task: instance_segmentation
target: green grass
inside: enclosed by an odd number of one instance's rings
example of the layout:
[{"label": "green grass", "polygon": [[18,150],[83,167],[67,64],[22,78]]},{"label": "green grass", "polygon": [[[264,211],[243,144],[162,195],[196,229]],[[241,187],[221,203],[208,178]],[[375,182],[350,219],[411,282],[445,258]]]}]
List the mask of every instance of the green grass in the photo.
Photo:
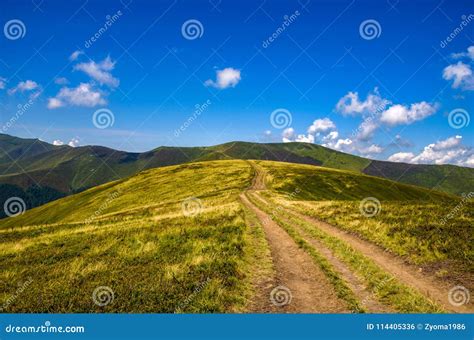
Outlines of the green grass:
[{"label": "green grass", "polygon": [[[417,265],[424,265],[425,269],[452,281],[464,282],[469,287],[474,271],[474,203],[445,194],[377,178],[340,171],[330,171],[326,169],[307,166],[282,165],[265,162],[258,162],[269,174],[269,186],[279,194],[266,193],[266,197],[276,204],[288,204],[294,209],[304,214],[318,218],[362,237]],[[374,197],[380,200],[380,211],[373,217],[365,217],[360,210],[361,200],[367,197]]]},{"label": "green grass", "polygon": [[[251,183],[252,168],[242,161],[187,165],[147,171],[126,180],[111,183],[32,210],[19,217],[7,219],[0,223],[0,266],[5,269],[0,272],[0,301],[10,301],[3,311],[10,312],[228,312],[242,309],[247,303],[246,297],[250,288],[248,269],[253,264],[249,243],[254,237],[244,219],[244,214],[237,195]],[[115,297],[113,302],[103,307],[96,306],[92,300],[93,290],[100,286],[107,286],[113,290]],[[183,216],[181,202],[191,194],[202,201],[202,212],[194,217]],[[27,289],[17,294],[18,287],[31,279]],[[93,221],[85,222],[99,209],[100,213]],[[119,192],[119,196],[110,196],[115,192]]]},{"label": "green grass", "polygon": [[298,245],[301,248],[307,252],[313,259],[316,265],[321,268],[321,269],[333,286],[338,297],[347,303],[348,308],[355,313],[364,313],[366,311],[352,291],[326,258],[322,255],[302,237],[300,235],[291,225],[284,220],[280,218],[278,213],[274,213],[279,209],[272,209],[262,204],[259,200],[251,196],[253,195],[248,195],[249,200],[259,208],[267,212],[274,221],[278,223]]},{"label": "green grass", "polygon": [[315,144],[303,143],[267,143],[233,142],[207,147],[159,147],[148,152],[134,153],[115,150],[99,146],[88,146],[73,148],[66,146],[57,146],[31,139],[26,139],[0,134],[0,183],[15,185],[25,189],[34,184],[56,190],[63,194],[72,194],[97,185],[127,177],[147,169],[200,161],[240,159],[270,160],[304,164],[320,165],[324,167],[352,171],[390,179],[396,181],[435,189],[457,195],[474,191],[474,169],[448,165],[419,165],[376,161],[344,153]]},{"label": "green grass", "polygon": [[[277,209],[278,205],[268,206],[257,200],[252,201],[262,209],[273,215],[273,218],[311,255],[315,250],[305,241],[299,236],[295,230],[294,225],[298,225],[314,238],[320,241],[326,246],[333,251],[336,256],[347,265],[364,280],[367,286],[382,303],[401,313],[434,313],[443,311],[441,307],[418,292],[400,283],[397,279],[380,268],[371,260],[338,238],[333,237],[290,214],[286,213],[284,209]],[[333,284],[341,298],[345,299],[353,309],[361,308],[358,301],[340,278],[334,270],[330,268],[326,269],[329,265],[316,256],[315,259],[321,263],[321,267]]]},{"label": "green grass", "polygon": [[[0,306],[6,312],[218,312],[245,311],[256,294],[256,286],[274,275],[270,254],[263,232],[255,216],[241,205],[239,196],[252,182],[254,171],[246,161],[227,160],[192,163],[147,170],[131,177],[108,183],[27,211],[23,215],[0,220]],[[258,163],[268,174],[267,180],[272,190],[268,196],[277,205],[283,202],[303,211],[336,224],[415,262],[432,264],[449,263],[447,275],[460,280],[469,275],[472,262],[472,209],[463,209],[441,226],[441,216],[462,201],[448,195],[351,172],[304,165],[263,161]],[[402,311],[436,311],[405,287],[391,282],[392,278],[341,241],[322,235],[312,234],[332,249],[360,275],[367,279],[373,290],[381,299]],[[294,233],[291,224],[284,221],[288,216],[282,216],[283,226],[320,266],[334,285],[339,296],[354,310],[362,311],[350,291],[327,261]],[[370,219],[357,215],[359,198],[374,196],[381,200],[382,209],[379,215]],[[111,287],[115,296],[115,301],[101,308],[92,302],[92,292],[99,286]],[[184,216],[182,205],[190,197],[200,199],[202,211],[194,216]],[[19,290],[27,282],[29,287]]]}]

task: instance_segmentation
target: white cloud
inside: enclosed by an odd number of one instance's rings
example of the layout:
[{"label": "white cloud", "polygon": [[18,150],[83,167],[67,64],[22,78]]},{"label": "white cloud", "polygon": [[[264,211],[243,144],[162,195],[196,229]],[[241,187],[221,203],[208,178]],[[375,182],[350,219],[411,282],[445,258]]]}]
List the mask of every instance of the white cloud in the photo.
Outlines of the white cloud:
[{"label": "white cloud", "polygon": [[339,136],[339,135],[338,131],[332,131],[321,139],[325,143],[327,143],[338,138]]},{"label": "white cloud", "polygon": [[365,118],[352,133],[352,137],[357,141],[366,142],[371,140],[376,132],[382,124],[393,126],[402,124],[408,125],[421,120],[435,113],[438,105],[425,102],[414,103],[409,106],[398,104],[394,104],[390,101],[381,97],[376,87],[372,93],[368,93],[366,99],[362,100],[357,92],[350,92],[340,99],[336,105],[335,110],[343,115],[361,116]]},{"label": "white cloud", "polygon": [[314,143],[314,136],[310,134],[306,135],[302,134],[299,134],[295,139],[296,142],[313,143]]},{"label": "white cloud", "polygon": [[347,138],[345,139],[338,139],[337,141],[333,140],[322,144],[322,146],[326,147],[340,151],[349,152],[353,150],[353,142],[351,139]]},{"label": "white cloud", "polygon": [[55,81],[54,79],[55,84],[62,85],[67,85],[69,82],[67,78],[63,77],[57,77],[59,78],[55,78]]},{"label": "white cloud", "polygon": [[68,145],[71,147],[75,147],[79,146],[79,139],[75,138],[73,138],[69,141]]},{"label": "white cloud", "polygon": [[318,119],[314,120],[313,124],[308,128],[308,133],[314,135],[318,133],[325,132],[332,130],[336,128],[336,126],[333,121],[332,121],[328,118],[324,118],[322,119]]},{"label": "white cloud", "polygon": [[291,142],[293,141],[295,136],[295,132],[293,128],[287,128],[283,130],[282,135],[282,140],[284,143]]},{"label": "white cloud", "polygon": [[408,125],[412,123],[423,119],[435,113],[437,108],[433,105],[423,101],[424,102],[415,103],[408,107],[400,104],[394,105],[389,108],[382,113],[380,119],[381,122],[392,126],[397,125],[403,124]]},{"label": "white cloud", "polygon": [[351,139],[348,138],[344,139],[339,139],[334,145],[334,149],[339,150],[347,149],[345,148],[348,146],[349,146],[354,143],[353,142]]},{"label": "white cloud", "polygon": [[74,66],[74,70],[79,70],[85,73],[90,77],[101,85],[106,85],[110,87],[118,87],[120,82],[117,78],[113,77],[110,72],[114,69],[116,63],[111,60],[110,55],[102,61],[98,63],[92,61],[84,63],[80,63]]},{"label": "white cloud", "polygon": [[39,88],[39,84],[34,81],[30,80],[25,80],[27,81],[21,81],[13,88],[7,91],[11,96],[17,92],[20,92],[31,91]]},{"label": "white cloud", "polygon": [[472,59],[470,60],[474,60],[474,45],[469,47],[468,46],[467,52],[455,53],[452,54],[452,57],[456,59],[466,58],[465,57]]},{"label": "white cloud", "polygon": [[411,163],[413,159],[415,156],[416,155],[410,152],[399,152],[390,156],[387,160],[392,162],[396,162]]},{"label": "white cloud", "polygon": [[0,77],[0,90],[3,89],[5,89],[6,85],[6,78]]},{"label": "white cloud", "polygon": [[460,88],[466,90],[474,90],[474,78],[471,66],[460,61],[456,64],[453,64],[446,67],[443,71],[443,78],[448,81],[451,80],[453,81],[452,86],[454,88]]},{"label": "white cloud", "polygon": [[64,145],[64,142],[58,139],[59,140],[54,140],[53,143],[53,145],[58,146]]},{"label": "white cloud", "polygon": [[458,135],[428,145],[423,148],[422,152],[417,155],[413,153],[409,152],[404,153],[402,152],[391,155],[388,159],[390,161],[411,163],[418,164],[451,164],[474,167],[474,148],[466,146],[462,144],[462,136]]},{"label": "white cloud", "polygon": [[64,103],[60,100],[56,98],[49,98],[48,101],[47,107],[50,109],[55,109],[64,106]]},{"label": "white cloud", "polygon": [[105,105],[106,101],[103,97],[103,93],[100,91],[93,88],[91,84],[85,83],[81,83],[80,85],[74,88],[63,87],[59,92],[54,98],[49,98],[48,103],[48,108],[53,109],[64,106],[67,104],[75,106],[93,107],[99,105]]},{"label": "white cloud", "polygon": [[364,155],[371,155],[383,153],[384,149],[378,145],[374,144],[373,144],[368,147],[363,147],[358,149],[359,152]]},{"label": "white cloud", "polygon": [[230,67],[222,70],[216,71],[216,82],[211,79],[206,80],[204,84],[207,86],[212,86],[220,89],[224,89],[230,87],[234,87],[240,82],[241,78],[241,71]]},{"label": "white cloud", "polygon": [[69,59],[71,61],[73,61],[77,60],[80,55],[84,54],[84,52],[79,50],[74,51],[70,56]]},{"label": "white cloud", "polygon": [[371,139],[378,128],[379,126],[378,122],[373,119],[365,119],[359,126],[357,130],[358,132],[356,136],[357,139],[363,141],[367,141]]},{"label": "white cloud", "polygon": [[375,88],[373,93],[369,93],[364,101],[360,100],[358,92],[350,92],[340,99],[336,105],[336,111],[344,115],[354,115],[371,114],[375,114],[384,110],[386,106],[390,104],[390,101],[384,99],[380,96],[377,88]]}]

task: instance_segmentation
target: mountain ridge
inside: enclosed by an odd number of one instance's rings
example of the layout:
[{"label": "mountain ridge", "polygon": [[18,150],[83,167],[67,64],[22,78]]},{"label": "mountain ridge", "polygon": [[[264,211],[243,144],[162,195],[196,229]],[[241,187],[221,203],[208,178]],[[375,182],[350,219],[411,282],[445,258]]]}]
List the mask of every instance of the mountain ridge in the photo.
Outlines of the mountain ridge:
[{"label": "mountain ridge", "polygon": [[[33,206],[41,205],[51,200],[115,180],[127,177],[147,169],[191,162],[230,159],[283,161],[291,163],[306,164],[356,172],[389,179],[402,183],[415,185],[457,195],[468,192],[474,191],[474,169],[450,165],[412,164],[373,160],[330,149],[316,144],[302,143],[258,143],[239,141],[225,143],[213,146],[179,147],[161,146],[146,152],[127,152],[96,145],[92,146],[71,147],[65,145],[57,146],[35,139],[25,139],[0,133],[0,188],[4,192],[0,196],[0,204],[11,192],[26,191],[32,188],[40,197]],[[45,199],[41,198],[44,190]]]}]

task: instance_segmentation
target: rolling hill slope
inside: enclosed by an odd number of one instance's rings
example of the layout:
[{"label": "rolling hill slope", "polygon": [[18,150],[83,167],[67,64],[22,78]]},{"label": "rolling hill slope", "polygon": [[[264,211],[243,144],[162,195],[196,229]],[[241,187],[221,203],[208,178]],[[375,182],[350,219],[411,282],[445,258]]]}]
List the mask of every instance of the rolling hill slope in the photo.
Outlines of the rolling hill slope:
[{"label": "rolling hill slope", "polygon": [[[252,216],[238,198],[251,186],[254,176],[253,162],[237,160],[221,160],[190,163],[146,170],[130,177],[107,183],[27,211],[23,215],[0,220],[0,266],[6,269],[0,272],[0,301],[7,299],[21,282],[30,282],[22,297],[8,305],[8,311],[19,312],[222,312],[246,310],[256,288],[253,282],[255,275],[271,275],[268,246],[260,228],[249,227]],[[460,275],[457,268],[468,268],[472,236],[467,228],[473,215],[459,214],[442,224],[441,217],[459,204],[460,199],[450,195],[349,171],[270,161],[256,161],[264,171],[268,189],[262,191],[273,205],[270,209],[276,214],[282,213],[280,202],[297,210],[331,219],[337,224],[416,263],[432,266],[448,264],[450,270],[445,276]],[[396,295],[399,311],[436,311],[426,299],[398,285],[383,287],[388,302]],[[369,220],[359,212],[359,201],[369,196],[375,197],[383,204],[380,215]],[[109,287],[114,293],[111,303],[104,307],[94,304],[91,299],[97,287]],[[377,272],[382,281],[387,276]],[[408,293],[410,298],[398,299]],[[418,308],[417,301],[425,301]],[[382,287],[374,281],[374,287]],[[370,228],[363,227],[370,222]]]},{"label": "rolling hill slope", "polygon": [[[282,161],[294,163],[317,165],[331,168],[354,171],[391,179],[399,182],[422,186],[458,195],[462,193],[474,191],[474,169],[447,165],[420,165],[375,161],[329,149],[315,144],[299,143],[278,143],[264,144],[244,142],[234,142],[208,147],[162,147],[143,153],[131,153],[98,146],[87,146],[74,148],[67,146],[56,146],[33,139],[23,139],[6,135],[0,135],[0,187],[4,193],[2,197],[11,197],[13,193],[23,198],[29,207],[34,207],[54,199],[98,185],[123,178],[147,169],[198,161],[229,159],[248,159]],[[27,190],[36,192],[37,197],[33,200]]]}]

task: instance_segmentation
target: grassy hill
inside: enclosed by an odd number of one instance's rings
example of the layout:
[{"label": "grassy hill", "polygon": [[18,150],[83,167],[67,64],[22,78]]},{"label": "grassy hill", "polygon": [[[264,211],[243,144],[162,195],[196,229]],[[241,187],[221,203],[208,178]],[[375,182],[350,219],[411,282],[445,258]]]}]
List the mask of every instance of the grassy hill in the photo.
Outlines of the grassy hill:
[{"label": "grassy hill", "polygon": [[[0,222],[0,266],[5,269],[0,272],[0,300],[3,304],[22,283],[31,282],[20,299],[15,299],[8,307],[8,311],[73,312],[113,311],[118,312],[186,312],[207,311],[220,312],[240,309],[245,299],[248,281],[242,282],[250,256],[255,257],[244,245],[248,236],[237,195],[250,184],[252,176],[251,168],[243,160],[234,162],[200,163],[149,170],[127,179],[112,182],[31,210],[20,216],[6,219]],[[115,301],[106,307],[100,307],[92,301],[93,292],[100,286],[113,289]]]},{"label": "grassy hill", "polygon": [[[192,163],[147,170],[133,176],[104,184],[27,211],[22,215],[1,220],[0,225],[0,281],[0,302],[8,300],[22,283],[28,282],[28,288],[23,291],[20,299],[15,299],[8,304],[6,311],[20,312],[225,312],[243,310],[252,294],[252,274],[261,263],[258,256],[266,251],[265,239],[247,224],[248,216],[239,199],[239,194],[249,187],[254,175],[253,167],[246,161],[225,160]],[[268,197],[276,202],[284,201],[296,208],[329,220],[418,263],[437,264],[445,260],[456,269],[461,263],[465,270],[472,259],[472,235],[467,227],[473,220],[472,212],[458,214],[441,226],[442,215],[461,202],[457,197],[387,180],[346,171],[296,164],[263,161],[258,163],[267,173]],[[359,213],[360,200],[368,196],[381,200],[382,210],[378,216],[370,220]],[[109,287],[113,292],[113,301],[105,306],[94,304],[91,298],[98,287]]]},{"label": "grassy hill", "polygon": [[[131,153],[98,146],[87,146],[74,148],[67,146],[56,146],[33,139],[23,139],[6,135],[0,135],[0,185],[9,185],[5,192],[15,192],[27,202],[30,208],[60,197],[115,180],[121,179],[147,169],[199,161],[231,159],[248,159],[280,161],[303,164],[319,165],[330,168],[353,171],[390,179],[403,183],[421,186],[458,195],[462,193],[474,191],[474,169],[447,165],[420,165],[375,161],[329,149],[315,144],[301,143],[278,143],[264,144],[244,142],[234,142],[208,147],[162,147],[143,153]],[[32,200],[29,193],[33,187],[38,197]],[[4,216],[0,210],[0,218]]]},{"label": "grassy hill", "polygon": [[[259,162],[267,174],[267,184],[273,190],[266,193],[267,198],[277,205],[282,204],[287,205],[300,212],[321,219],[375,243],[417,265],[425,265],[426,271],[435,271],[436,275],[450,277],[458,280],[467,273],[472,273],[466,285],[472,285],[472,275],[474,271],[474,201],[435,191],[389,180],[341,170],[317,168],[305,165]],[[368,209],[368,213],[375,212],[374,216],[366,217],[360,210]],[[374,199],[364,208],[363,200],[369,197]]]}]

